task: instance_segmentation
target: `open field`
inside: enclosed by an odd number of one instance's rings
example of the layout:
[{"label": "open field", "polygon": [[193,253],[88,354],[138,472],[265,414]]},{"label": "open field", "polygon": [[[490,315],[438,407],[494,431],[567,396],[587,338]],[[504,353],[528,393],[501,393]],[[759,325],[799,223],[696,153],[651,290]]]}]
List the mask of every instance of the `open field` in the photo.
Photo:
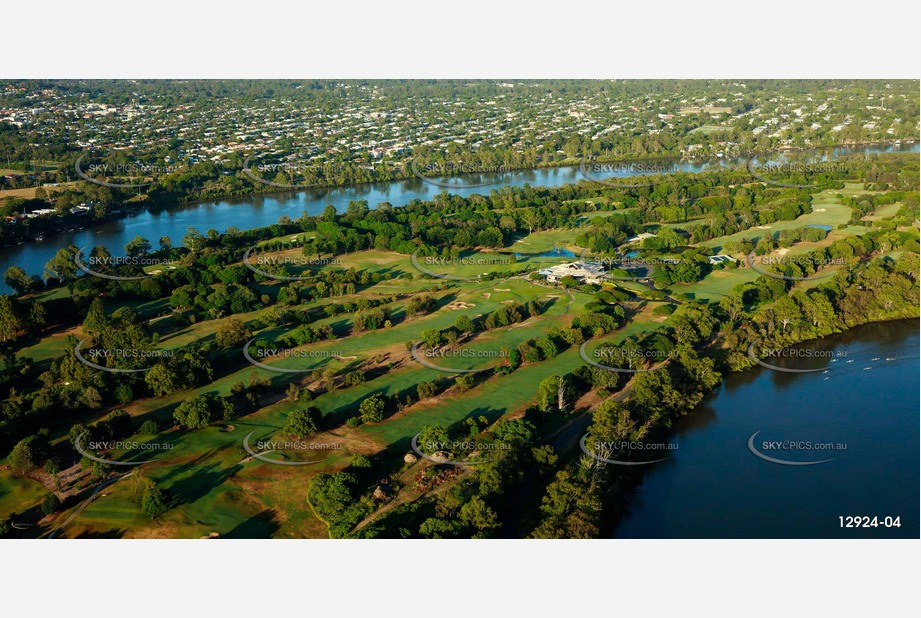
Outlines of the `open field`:
[{"label": "open field", "polygon": [[726,131],[731,130],[729,127],[724,127],[716,125],[703,125],[690,131],[690,134],[699,133],[707,135]]},{"label": "open field", "polygon": [[[15,197],[30,199],[35,198],[37,187],[24,187],[26,188],[8,189],[0,190],[0,199]],[[53,193],[75,185],[75,182],[65,182],[54,186],[44,185],[42,188],[49,193]]]}]

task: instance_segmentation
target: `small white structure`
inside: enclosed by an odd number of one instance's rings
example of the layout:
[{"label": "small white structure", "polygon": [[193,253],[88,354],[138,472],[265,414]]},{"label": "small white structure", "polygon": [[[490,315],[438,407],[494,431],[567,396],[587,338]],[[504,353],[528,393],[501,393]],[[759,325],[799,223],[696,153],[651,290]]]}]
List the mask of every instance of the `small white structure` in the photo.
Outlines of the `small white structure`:
[{"label": "small white structure", "polygon": [[717,254],[719,255],[708,256],[709,264],[714,265],[726,262],[733,262],[737,261],[736,259],[724,254]]},{"label": "small white structure", "polygon": [[627,239],[626,243],[630,244],[631,243],[641,242],[643,240],[654,237],[656,235],[646,232],[644,232],[638,235]]}]

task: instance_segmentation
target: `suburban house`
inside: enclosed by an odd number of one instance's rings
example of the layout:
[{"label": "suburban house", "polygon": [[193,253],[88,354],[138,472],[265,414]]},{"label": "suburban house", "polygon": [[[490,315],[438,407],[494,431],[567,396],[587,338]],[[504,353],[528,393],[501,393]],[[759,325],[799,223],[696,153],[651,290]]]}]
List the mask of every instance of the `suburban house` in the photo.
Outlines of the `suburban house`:
[{"label": "suburban house", "polygon": [[708,256],[709,264],[714,265],[726,262],[735,262],[736,259],[724,254],[717,254],[719,255]]}]

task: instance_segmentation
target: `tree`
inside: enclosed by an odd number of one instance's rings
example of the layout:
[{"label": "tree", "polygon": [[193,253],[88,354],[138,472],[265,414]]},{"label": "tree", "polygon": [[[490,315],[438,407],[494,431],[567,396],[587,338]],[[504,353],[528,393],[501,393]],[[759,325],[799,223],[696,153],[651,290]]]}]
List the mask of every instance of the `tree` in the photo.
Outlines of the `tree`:
[{"label": "tree", "polygon": [[726,296],[720,300],[720,304],[733,323],[743,314],[744,310],[743,293],[741,289],[734,289]]},{"label": "tree", "polygon": [[188,233],[182,238],[182,244],[188,248],[191,252],[199,252],[206,246],[207,240],[204,235],[203,235],[194,228],[188,227]]},{"label": "tree", "polygon": [[9,457],[9,463],[12,470],[21,474],[25,474],[44,464],[48,458],[50,449],[47,439],[39,435],[32,435],[22,440],[15,445]]},{"label": "tree", "polygon": [[463,314],[459,315],[455,321],[455,328],[462,333],[468,334],[474,332],[475,326],[473,322],[469,316]]},{"label": "tree", "polygon": [[151,248],[150,242],[145,238],[138,235],[126,244],[124,248],[128,256],[132,258],[138,258],[147,255]]},{"label": "tree", "polygon": [[288,416],[283,430],[285,434],[296,437],[300,439],[314,435],[317,431],[317,425],[320,415],[320,411],[315,407],[311,406],[304,409],[298,409],[291,412]]},{"label": "tree", "polygon": [[22,295],[30,289],[31,285],[31,280],[25,271],[20,267],[15,265],[8,268],[5,273],[4,280],[8,286],[16,290],[17,294]]},{"label": "tree", "polygon": [[427,348],[434,348],[443,343],[444,339],[440,331],[435,329],[426,329],[421,332],[420,337]]},{"label": "tree", "polygon": [[77,272],[75,257],[79,250],[76,246],[71,245],[57,251],[53,258],[46,263],[45,268],[45,274],[46,278],[56,277],[59,281],[66,283],[75,279]]},{"label": "tree", "polygon": [[12,297],[8,295],[0,295],[0,342],[7,342],[16,339],[22,330],[24,325],[16,310],[16,306]]},{"label": "tree", "polygon": [[541,382],[538,390],[539,400],[538,406],[540,410],[546,412],[556,410],[561,412],[565,412],[572,396],[572,388],[568,381],[565,377],[553,375],[547,378]]},{"label": "tree", "polygon": [[359,407],[359,413],[362,421],[366,423],[374,423],[382,421],[384,413],[386,407],[386,403],[383,396],[379,393],[370,396],[362,401]]},{"label": "tree", "polygon": [[426,425],[422,428],[417,441],[420,448],[423,452],[432,453],[446,449],[449,442],[449,435],[447,430],[444,426],[430,425]]},{"label": "tree", "polygon": [[55,494],[49,492],[42,501],[41,507],[42,513],[46,515],[50,515],[60,510],[61,502]]},{"label": "tree", "polygon": [[101,336],[109,325],[108,317],[106,315],[102,299],[97,297],[93,299],[90,305],[86,316],[83,322],[83,328],[85,333],[94,337]]},{"label": "tree", "polygon": [[209,394],[203,394],[185,400],[174,410],[173,417],[177,423],[190,429],[204,428],[212,422],[220,418],[226,420],[233,415],[233,407],[231,403],[218,396]]},{"label": "tree", "polygon": [[133,398],[133,392],[131,388],[128,384],[120,384],[113,390],[113,396],[116,402],[120,404],[128,404]]},{"label": "tree", "polygon": [[462,391],[467,391],[475,385],[475,378],[473,374],[467,373],[456,378],[455,381],[458,387]]},{"label": "tree", "polygon": [[531,234],[535,227],[539,227],[541,219],[539,212],[532,208],[523,208],[520,214],[522,221],[529,227],[529,234]]},{"label": "tree", "polygon": [[485,502],[480,496],[473,496],[470,500],[463,505],[460,510],[460,520],[465,524],[475,528],[482,533],[497,529],[500,525],[497,515]]},{"label": "tree", "polygon": [[420,400],[426,399],[434,396],[437,391],[437,384],[434,382],[422,382],[417,385],[417,395]]},{"label": "tree", "polygon": [[141,505],[143,513],[152,519],[157,517],[168,510],[169,506],[170,498],[167,492],[159,488],[151,481],[143,493]]},{"label": "tree", "polygon": [[252,332],[242,321],[237,318],[231,318],[220,327],[215,334],[215,341],[220,348],[227,349],[244,343],[252,336]]},{"label": "tree", "polygon": [[88,385],[80,396],[79,400],[83,405],[92,410],[99,409],[102,405],[102,396],[96,388]]},{"label": "tree", "polygon": [[159,431],[159,426],[155,421],[151,420],[145,420],[141,425],[139,429],[139,433],[146,435],[156,435]]},{"label": "tree", "polygon": [[150,369],[144,376],[144,380],[147,385],[155,395],[160,396],[169,394],[177,390],[181,386],[180,378],[170,365],[165,362],[160,362]]}]

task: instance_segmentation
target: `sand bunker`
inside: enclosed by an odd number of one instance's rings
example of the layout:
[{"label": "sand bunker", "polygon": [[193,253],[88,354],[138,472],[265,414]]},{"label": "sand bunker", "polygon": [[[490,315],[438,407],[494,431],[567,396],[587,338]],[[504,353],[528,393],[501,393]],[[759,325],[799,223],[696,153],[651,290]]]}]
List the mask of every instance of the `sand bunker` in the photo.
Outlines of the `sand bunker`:
[{"label": "sand bunker", "polygon": [[497,292],[509,292],[511,291],[510,288],[494,288],[494,291]]},{"label": "sand bunker", "polygon": [[448,304],[446,308],[453,311],[465,309],[475,307],[475,305],[471,303],[467,303],[459,300],[455,300]]}]

